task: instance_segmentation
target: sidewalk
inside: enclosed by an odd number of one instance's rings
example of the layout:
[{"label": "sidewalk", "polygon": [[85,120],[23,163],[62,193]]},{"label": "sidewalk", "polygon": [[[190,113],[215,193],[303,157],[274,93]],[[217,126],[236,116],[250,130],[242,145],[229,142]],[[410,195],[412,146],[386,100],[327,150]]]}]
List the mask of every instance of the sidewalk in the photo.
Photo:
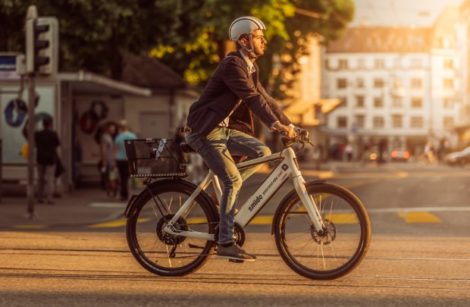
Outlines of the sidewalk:
[{"label": "sidewalk", "polygon": [[68,194],[64,194],[61,198],[54,198],[54,204],[51,205],[35,203],[35,218],[28,220],[27,207],[27,200],[26,196],[9,197],[3,197],[0,206],[0,230],[8,228],[27,229],[40,229],[46,226],[62,226],[67,225],[72,226],[93,224],[118,218],[123,215],[126,203],[106,196],[105,192],[97,188],[89,188],[85,189],[78,189]]}]

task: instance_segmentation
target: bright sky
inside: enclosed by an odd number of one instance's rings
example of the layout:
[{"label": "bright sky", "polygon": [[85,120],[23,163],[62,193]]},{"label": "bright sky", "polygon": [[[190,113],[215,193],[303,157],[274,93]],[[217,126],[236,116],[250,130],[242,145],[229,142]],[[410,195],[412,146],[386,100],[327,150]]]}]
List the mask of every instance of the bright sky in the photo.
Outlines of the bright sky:
[{"label": "bright sky", "polygon": [[416,26],[421,27],[430,26],[435,20],[441,11],[446,7],[452,5],[459,5],[463,0],[354,0],[356,5],[356,14],[352,26],[362,25],[375,26]]}]

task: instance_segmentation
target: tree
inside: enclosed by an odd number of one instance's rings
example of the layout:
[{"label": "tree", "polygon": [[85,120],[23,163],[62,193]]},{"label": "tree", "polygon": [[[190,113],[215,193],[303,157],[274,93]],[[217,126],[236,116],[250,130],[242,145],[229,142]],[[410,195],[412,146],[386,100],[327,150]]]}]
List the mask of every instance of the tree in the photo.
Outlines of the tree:
[{"label": "tree", "polygon": [[[271,76],[273,60],[276,54],[288,54],[292,60],[282,63],[282,70],[291,72],[294,76],[298,68],[298,59],[306,50],[307,37],[315,33],[321,35],[326,42],[337,37],[352,18],[354,10],[352,0],[242,0],[234,1],[212,0],[132,0],[127,1],[113,0],[2,0],[0,4],[0,19],[2,23],[0,34],[0,50],[20,51],[24,50],[24,24],[27,7],[31,4],[37,5],[39,16],[55,16],[59,19],[60,37],[60,71],[66,71],[83,69],[120,79],[122,68],[122,56],[124,52],[152,55],[171,67],[193,85],[204,85],[213,70],[224,54],[228,28],[232,20],[242,15],[255,15],[264,21],[268,29],[266,35],[270,42],[267,54],[259,60],[263,68],[262,82],[267,83]],[[275,80],[271,80],[274,89],[279,89],[284,82],[288,87],[290,80],[283,80],[282,76],[277,76]],[[298,13],[300,9],[317,13],[320,18],[312,18]],[[283,98],[280,91],[273,91],[278,97]]]},{"label": "tree", "polygon": [[2,21],[2,30],[0,34],[0,50],[20,51],[24,49],[24,24],[27,7],[32,4],[36,4],[39,16],[55,16],[59,19],[60,43],[60,67],[61,71],[84,69],[109,75],[119,80],[122,68],[122,52],[127,51],[137,53],[146,52],[153,46],[160,44],[169,37],[175,35],[175,30],[179,24],[178,15],[174,14],[177,3],[171,0],[140,0],[132,1],[104,0],[38,0],[34,1],[10,0],[3,0],[0,4],[0,17]]},{"label": "tree", "polygon": [[273,65],[273,58],[281,54],[287,56],[290,60],[281,63],[281,70],[295,77],[299,70],[298,59],[307,53],[308,38],[312,35],[317,35],[321,36],[325,44],[341,35],[347,24],[352,20],[354,13],[354,6],[352,0],[262,0],[240,1],[194,0],[184,5],[180,5],[179,16],[180,23],[176,31],[177,35],[166,42],[153,48],[150,54],[166,63],[182,75],[193,85],[204,85],[213,70],[224,54],[228,28],[232,20],[242,15],[254,15],[263,20],[267,27],[266,35],[269,41],[267,55],[260,58],[259,63],[263,68],[261,79],[263,83],[272,85],[274,96],[282,99],[287,98],[281,89],[292,85],[294,79],[285,79],[284,74],[276,76],[273,80],[268,80],[272,77]]},{"label": "tree", "polygon": [[179,1],[180,5],[178,10],[180,23],[176,31],[177,35],[160,45],[156,45],[150,53],[154,57],[158,58],[184,76],[188,82],[194,85],[204,85],[211,73],[225,53],[225,44],[228,38],[228,27],[235,18],[245,15],[256,15],[264,21],[268,29],[266,36],[270,38],[276,36],[288,39],[284,23],[285,17],[294,15],[294,7],[290,0],[261,0],[239,1],[203,0],[195,0],[191,1]]}]

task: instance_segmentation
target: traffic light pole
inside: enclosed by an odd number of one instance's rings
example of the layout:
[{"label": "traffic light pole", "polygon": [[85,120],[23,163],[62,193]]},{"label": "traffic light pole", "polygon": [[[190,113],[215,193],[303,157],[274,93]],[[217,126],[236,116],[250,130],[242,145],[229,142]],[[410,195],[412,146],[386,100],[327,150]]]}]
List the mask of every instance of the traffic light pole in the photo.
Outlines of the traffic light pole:
[{"label": "traffic light pole", "polygon": [[27,196],[28,200],[27,211],[27,216],[30,220],[36,218],[35,210],[34,187],[34,179],[35,141],[34,134],[35,130],[34,109],[35,109],[34,102],[36,97],[35,88],[35,77],[34,73],[30,73],[28,77],[28,120],[28,125],[27,129],[28,133],[28,175]]}]

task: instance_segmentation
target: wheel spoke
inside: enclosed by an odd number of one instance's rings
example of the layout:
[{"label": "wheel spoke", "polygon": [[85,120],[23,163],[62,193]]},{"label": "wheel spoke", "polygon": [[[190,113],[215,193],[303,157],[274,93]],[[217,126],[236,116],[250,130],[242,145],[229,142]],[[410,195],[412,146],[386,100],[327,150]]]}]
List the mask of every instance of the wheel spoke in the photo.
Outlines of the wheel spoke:
[{"label": "wheel spoke", "polygon": [[170,254],[168,246],[169,245],[165,245],[167,253],[167,258],[169,263],[169,267],[171,268],[173,267],[172,262],[170,258]]}]

